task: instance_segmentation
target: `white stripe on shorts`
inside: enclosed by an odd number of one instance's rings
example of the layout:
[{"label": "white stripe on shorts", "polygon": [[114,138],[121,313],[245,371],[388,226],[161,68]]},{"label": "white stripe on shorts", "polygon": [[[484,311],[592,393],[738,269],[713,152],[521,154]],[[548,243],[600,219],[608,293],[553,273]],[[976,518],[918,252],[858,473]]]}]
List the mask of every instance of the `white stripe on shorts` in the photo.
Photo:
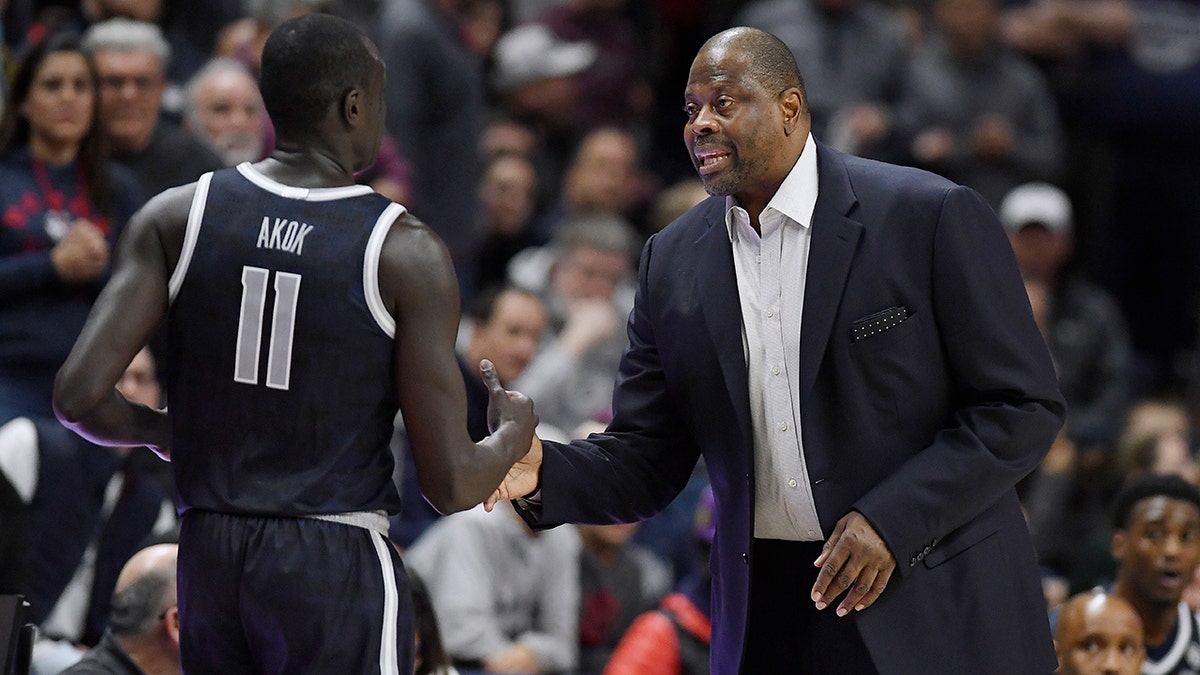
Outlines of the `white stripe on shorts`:
[{"label": "white stripe on shorts", "polygon": [[395,578],[395,572],[391,555],[391,545],[386,537],[374,531],[371,536],[380,561],[383,575],[384,601],[384,610],[380,657],[380,671],[382,675],[399,675],[399,668],[397,650],[397,631],[398,595]]}]

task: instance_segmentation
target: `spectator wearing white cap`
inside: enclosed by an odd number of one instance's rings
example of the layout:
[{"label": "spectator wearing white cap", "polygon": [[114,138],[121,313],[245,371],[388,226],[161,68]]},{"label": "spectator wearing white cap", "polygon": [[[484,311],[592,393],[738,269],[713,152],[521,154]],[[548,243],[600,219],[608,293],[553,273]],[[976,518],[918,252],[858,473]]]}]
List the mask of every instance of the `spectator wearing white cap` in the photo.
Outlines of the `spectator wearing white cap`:
[{"label": "spectator wearing white cap", "polygon": [[1087,445],[1110,444],[1129,401],[1129,382],[1132,354],[1126,322],[1114,300],[1101,288],[1067,271],[1073,252],[1073,214],[1070,199],[1061,189],[1048,183],[1033,182],[1018,186],[1007,193],[1000,205],[998,214],[1007,232],[1018,262],[1028,284],[1044,291],[1044,307],[1035,307],[1035,315],[1039,314],[1068,406],[1067,433],[1075,442]]},{"label": "spectator wearing white cap", "polygon": [[519,117],[532,117],[556,127],[567,127],[571,125],[575,101],[578,93],[576,76],[591,68],[597,57],[597,49],[588,42],[567,42],[556,36],[547,26],[536,22],[511,29],[502,36],[494,48],[493,85],[502,96],[511,112]]},{"label": "spectator wearing white cap", "polygon": [[490,83],[502,107],[502,112],[530,129],[537,140],[537,152],[534,161],[539,173],[543,204],[553,204],[558,198],[563,175],[585,127],[576,116],[576,105],[580,90],[580,76],[595,64],[597,57],[597,49],[586,41],[570,42],[562,40],[543,24],[529,23],[510,29],[497,41],[493,53]]}]

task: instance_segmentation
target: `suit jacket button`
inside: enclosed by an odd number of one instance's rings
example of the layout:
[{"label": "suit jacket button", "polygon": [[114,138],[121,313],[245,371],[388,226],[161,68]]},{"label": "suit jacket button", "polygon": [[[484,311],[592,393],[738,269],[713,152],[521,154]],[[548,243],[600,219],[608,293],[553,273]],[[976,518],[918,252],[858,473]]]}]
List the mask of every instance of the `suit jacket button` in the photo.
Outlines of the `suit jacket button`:
[{"label": "suit jacket button", "polygon": [[748,553],[746,552],[742,552],[741,556],[743,560],[744,563],[748,564]]}]

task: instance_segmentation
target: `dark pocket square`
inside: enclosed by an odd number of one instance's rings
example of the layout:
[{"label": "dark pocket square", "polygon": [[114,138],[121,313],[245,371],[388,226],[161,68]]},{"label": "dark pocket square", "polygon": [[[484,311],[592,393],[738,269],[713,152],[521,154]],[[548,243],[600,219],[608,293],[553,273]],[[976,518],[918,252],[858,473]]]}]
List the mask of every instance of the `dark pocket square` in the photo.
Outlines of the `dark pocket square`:
[{"label": "dark pocket square", "polygon": [[856,342],[890,329],[905,321],[910,315],[909,310],[903,306],[894,306],[854,321],[851,325],[850,334],[852,342]]}]

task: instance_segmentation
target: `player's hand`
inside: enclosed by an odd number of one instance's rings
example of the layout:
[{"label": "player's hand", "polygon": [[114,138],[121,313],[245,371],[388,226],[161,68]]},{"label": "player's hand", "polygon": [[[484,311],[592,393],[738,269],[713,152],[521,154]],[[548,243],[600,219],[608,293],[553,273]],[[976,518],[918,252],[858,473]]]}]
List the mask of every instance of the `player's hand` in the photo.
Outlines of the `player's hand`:
[{"label": "player's hand", "polygon": [[519,392],[507,391],[500,382],[494,365],[489,359],[483,359],[480,363],[481,375],[489,394],[489,400],[487,417],[489,429],[492,434],[505,431],[507,425],[513,428],[512,432],[525,438],[511,455],[518,458],[527,448],[539,420],[533,409],[533,401]]},{"label": "player's hand", "polygon": [[510,468],[500,486],[484,502],[485,510],[490,512],[497,502],[515,499],[529,495],[538,489],[543,455],[541,440],[535,434],[528,452]]},{"label": "player's hand", "polygon": [[818,610],[822,610],[845,592],[845,596],[836,611],[839,616],[844,616],[852,610],[861,611],[873,604],[884,590],[896,566],[895,557],[867,519],[857,511],[852,511],[839,521],[814,564],[821,568],[811,594]]}]

